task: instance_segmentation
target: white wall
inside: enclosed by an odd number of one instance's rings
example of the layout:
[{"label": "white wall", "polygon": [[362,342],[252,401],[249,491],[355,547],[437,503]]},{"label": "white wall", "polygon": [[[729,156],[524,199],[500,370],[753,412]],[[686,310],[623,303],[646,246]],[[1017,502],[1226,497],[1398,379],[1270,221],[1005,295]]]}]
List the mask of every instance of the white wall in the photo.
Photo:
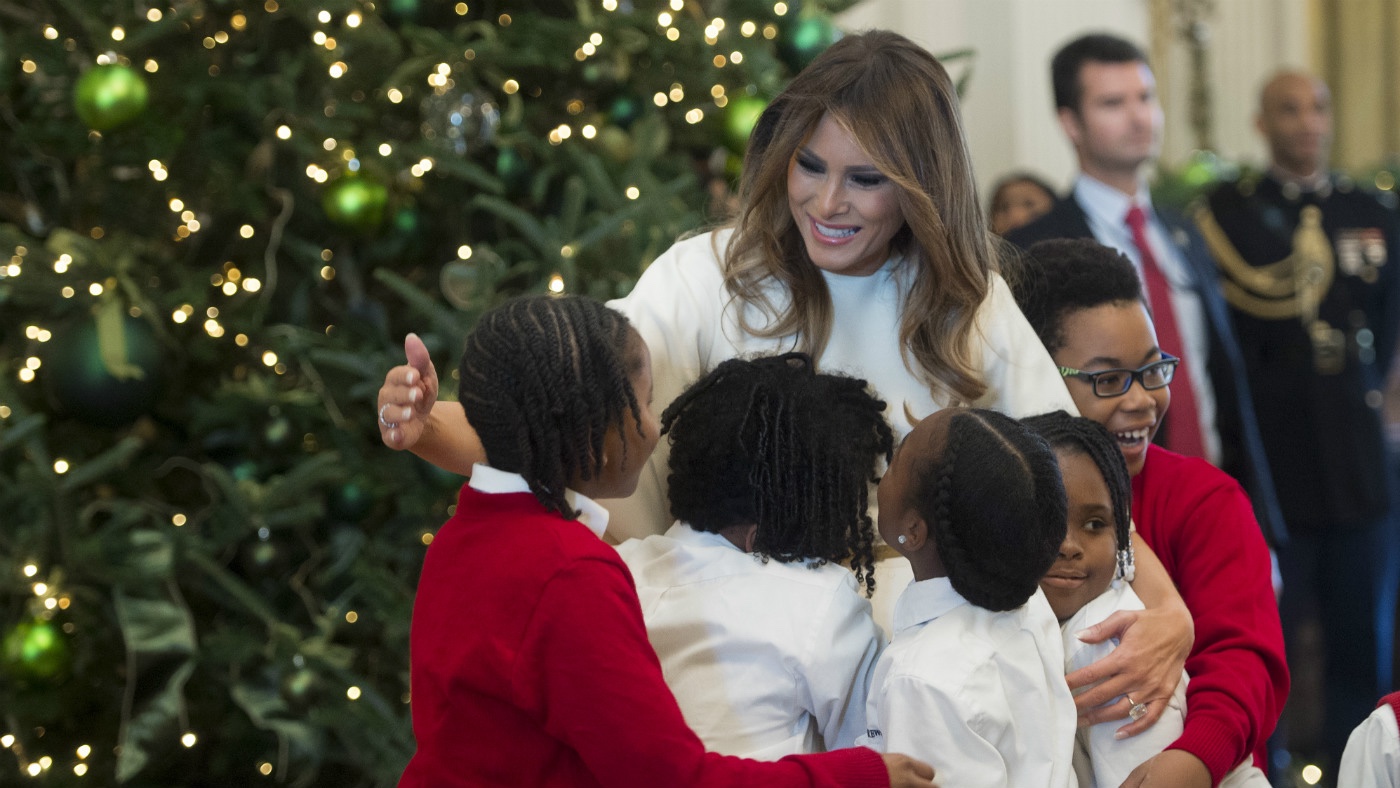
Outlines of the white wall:
[{"label": "white wall", "polygon": [[[840,18],[843,29],[889,28],[900,32],[937,54],[965,48],[976,50],[971,80],[963,102],[964,121],[982,192],[1003,173],[1025,168],[1048,177],[1058,188],[1067,185],[1075,170],[1073,153],[1055,121],[1048,62],[1061,45],[1084,32],[1101,31],[1118,34],[1151,51],[1152,13],[1170,7],[1170,0],[865,0]],[[1232,0],[1218,4],[1211,26],[1216,145],[1225,156],[1257,159],[1263,153],[1251,126],[1256,92],[1266,75],[1283,65],[1306,66],[1306,0]],[[1168,120],[1163,163],[1178,162],[1191,153],[1185,50],[1177,43],[1161,54],[1153,52]]]}]

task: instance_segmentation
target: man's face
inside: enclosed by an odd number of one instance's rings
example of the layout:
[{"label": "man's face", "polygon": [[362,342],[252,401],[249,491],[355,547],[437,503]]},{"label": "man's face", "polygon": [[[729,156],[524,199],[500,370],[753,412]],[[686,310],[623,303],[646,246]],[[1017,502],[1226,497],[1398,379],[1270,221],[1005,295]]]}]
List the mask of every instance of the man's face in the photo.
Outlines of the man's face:
[{"label": "man's face", "polygon": [[1163,125],[1163,114],[1157,97],[1154,77],[1148,65],[1140,61],[1117,63],[1090,61],[1081,66],[1079,78],[1082,91],[1078,112],[1061,108],[1060,119],[1065,132],[1075,146],[1081,161],[1081,168],[1090,175],[1136,173],[1139,167],[1158,156]]},{"label": "man's face", "polygon": [[1299,175],[1311,175],[1324,168],[1332,134],[1332,116],[1330,92],[1320,80],[1301,74],[1286,74],[1276,78],[1264,89],[1256,126],[1268,142],[1274,162],[1284,169]]}]

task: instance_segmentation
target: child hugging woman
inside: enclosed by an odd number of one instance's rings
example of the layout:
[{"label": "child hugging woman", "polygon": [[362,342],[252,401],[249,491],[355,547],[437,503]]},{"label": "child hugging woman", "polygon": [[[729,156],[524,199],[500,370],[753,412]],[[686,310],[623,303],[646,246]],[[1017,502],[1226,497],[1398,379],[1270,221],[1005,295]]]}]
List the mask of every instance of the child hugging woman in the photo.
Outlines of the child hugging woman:
[{"label": "child hugging woman", "polygon": [[[1062,627],[1066,672],[1082,669],[1112,652],[1118,645],[1112,640],[1091,644],[1079,640],[1076,634],[1120,611],[1142,611],[1144,605],[1128,584],[1134,571],[1129,529],[1131,492],[1129,472],[1113,435],[1100,423],[1060,411],[1021,420],[1050,444],[1060,466],[1068,503],[1068,528],[1056,561],[1040,584]],[[1123,786],[1135,769],[1163,751],[1181,736],[1184,729],[1187,678],[1184,674],[1159,721],[1146,731],[1130,738],[1117,736],[1117,721],[1102,722],[1077,729],[1073,762],[1080,788]],[[1226,775],[1220,784],[1229,788],[1269,788],[1263,773],[1246,760]],[[1134,718],[1145,713],[1139,703],[1129,698]]]},{"label": "child hugging woman", "polygon": [[880,461],[889,459],[893,441],[883,402],[871,395],[864,380],[817,372],[807,354],[791,353],[780,356],[726,360],[679,396],[661,418],[670,446],[668,487],[671,511],[678,520],[665,534],[626,541],[617,549],[634,574],[649,636],[686,719],[709,748],[722,753],[764,759],[851,746],[864,729],[868,680],[884,641],[858,588],[872,589],[874,528],[866,500]]},{"label": "child hugging woman", "polygon": [[648,348],[622,315],[586,298],[541,296],[514,300],[484,315],[469,335],[460,368],[460,402],[480,438],[490,465],[476,464],[452,517],[441,527],[427,553],[415,601],[410,641],[413,728],[418,746],[400,781],[400,786],[931,786],[932,770],[910,759],[853,749],[760,762],[710,754],[684,721],[649,643],[631,576],[614,549],[601,540],[608,513],[592,499],[629,495],[658,439],[658,426],[651,412],[651,370]]},{"label": "child hugging woman", "polygon": [[1070,759],[1076,724],[1075,704],[1064,677],[1062,644],[1056,619],[1038,585],[1053,562],[1065,534],[1065,495],[1055,458],[1043,441],[1013,419],[992,411],[953,408],[940,411],[920,422],[901,444],[879,486],[879,529],[884,539],[910,561],[914,577],[895,604],[893,641],[878,662],[867,707],[867,746],[911,752],[933,764],[943,785],[965,788],[1020,786],[1063,788],[1075,784]]}]

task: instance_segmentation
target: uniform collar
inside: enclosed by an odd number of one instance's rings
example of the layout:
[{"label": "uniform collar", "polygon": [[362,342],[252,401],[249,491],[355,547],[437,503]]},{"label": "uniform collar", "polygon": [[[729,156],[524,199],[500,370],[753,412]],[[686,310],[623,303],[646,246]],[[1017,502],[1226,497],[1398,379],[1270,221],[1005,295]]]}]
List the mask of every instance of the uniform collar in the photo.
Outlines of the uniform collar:
[{"label": "uniform collar", "polygon": [[[528,483],[521,474],[502,471],[481,463],[474,463],[468,484],[473,489],[486,494],[531,493]],[[573,490],[566,489],[564,495],[566,501],[571,507],[579,512],[578,520],[602,539],[609,517],[608,510],[593,500]]]},{"label": "uniform collar", "polygon": [[665,535],[679,543],[690,546],[705,547],[720,547],[742,553],[743,551],[721,534],[710,532],[700,531],[682,521],[678,521],[666,531]]},{"label": "uniform collar", "polygon": [[1277,184],[1281,192],[1286,199],[1295,200],[1303,195],[1314,194],[1323,199],[1329,196],[1333,188],[1331,175],[1328,170],[1322,169],[1309,177],[1300,177],[1282,169],[1275,164],[1271,164],[1268,171],[1268,176]]},{"label": "uniform collar", "polygon": [[921,581],[912,581],[898,598],[894,612],[893,625],[896,634],[908,629],[919,626],[935,619],[958,607],[971,604],[952,588],[950,578],[940,577]]}]

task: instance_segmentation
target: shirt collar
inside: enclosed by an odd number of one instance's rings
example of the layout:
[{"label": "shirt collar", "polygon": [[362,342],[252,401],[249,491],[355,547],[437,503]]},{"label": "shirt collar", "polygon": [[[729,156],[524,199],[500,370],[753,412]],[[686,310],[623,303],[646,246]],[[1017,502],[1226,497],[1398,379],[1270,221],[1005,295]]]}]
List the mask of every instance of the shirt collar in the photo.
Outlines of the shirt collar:
[{"label": "shirt collar", "polygon": [[[468,484],[473,489],[486,494],[523,493],[531,493],[528,483],[521,474],[502,471],[481,463],[474,463]],[[566,489],[564,496],[567,503],[579,513],[578,520],[602,539],[609,517],[608,510],[593,500],[573,490]]]},{"label": "shirt collar", "polygon": [[969,604],[961,595],[952,588],[950,578],[940,577],[922,581],[911,581],[896,602],[893,621],[894,632],[899,633],[910,628],[918,626],[933,620],[960,606]]},{"label": "shirt collar", "polygon": [[740,552],[744,552],[722,534],[700,531],[682,521],[678,521],[664,534],[679,543],[692,546],[713,547],[722,547]]},{"label": "shirt collar", "polygon": [[1150,219],[1154,214],[1150,193],[1141,183],[1135,195],[1128,195],[1090,176],[1081,173],[1076,178],[1073,191],[1075,197],[1087,214],[1107,225],[1116,227],[1123,225],[1129,210],[1133,204],[1140,205]]}]

